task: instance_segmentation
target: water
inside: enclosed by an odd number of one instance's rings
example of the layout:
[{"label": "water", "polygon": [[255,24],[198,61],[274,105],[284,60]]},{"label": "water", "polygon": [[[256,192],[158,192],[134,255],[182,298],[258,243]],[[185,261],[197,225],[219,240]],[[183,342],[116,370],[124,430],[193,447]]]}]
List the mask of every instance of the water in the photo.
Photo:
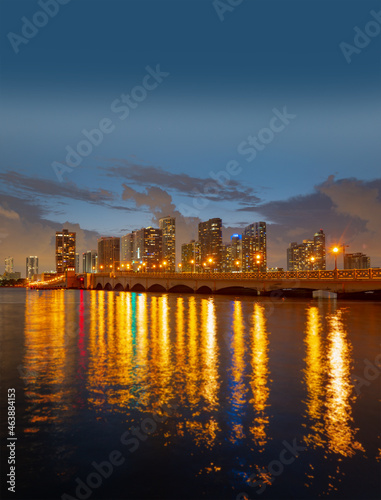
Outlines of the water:
[{"label": "water", "polygon": [[[375,363],[381,366],[380,343],[381,303],[372,303],[241,297],[68,290],[28,291],[21,289],[1,289],[0,294],[2,361],[1,415],[5,417],[7,387],[16,389],[16,494],[10,493],[3,498],[41,499],[56,498],[155,499],[334,498],[376,498],[380,496],[380,370],[370,366]],[[2,487],[8,465],[4,461],[6,422],[2,417]],[[110,453],[115,465],[103,464],[104,478],[96,472],[97,465],[110,460]]]}]

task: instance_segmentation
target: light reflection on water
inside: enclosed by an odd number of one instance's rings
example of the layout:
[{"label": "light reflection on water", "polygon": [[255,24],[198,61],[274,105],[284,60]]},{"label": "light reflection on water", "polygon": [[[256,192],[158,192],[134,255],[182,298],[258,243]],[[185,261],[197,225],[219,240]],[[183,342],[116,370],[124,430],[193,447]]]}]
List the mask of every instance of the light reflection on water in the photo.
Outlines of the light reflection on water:
[{"label": "light reflection on water", "polygon": [[[357,451],[365,451],[363,447],[356,439],[357,429],[353,425],[352,407],[356,399],[351,379],[352,361],[352,348],[347,335],[344,322],[345,309],[330,313],[323,319],[318,307],[310,307],[307,311],[306,333],[305,337],[306,351],[306,358],[305,381],[308,392],[307,406],[306,411],[311,421],[310,431],[306,436],[306,443],[322,447],[343,456],[353,456]],[[327,323],[327,335],[325,340],[323,324],[324,319]]]},{"label": "light reflection on water", "polygon": [[[27,292],[25,315],[24,350],[24,370],[28,374],[26,386],[28,425],[24,428],[27,433],[38,432],[44,424],[69,426],[72,415],[85,410],[105,422],[112,415],[124,422],[136,421],[140,412],[151,412],[158,406],[176,400],[179,406],[177,422],[165,431],[164,446],[174,446],[182,440],[201,450],[216,450],[215,461],[204,471],[238,467],[232,459],[219,459],[218,450],[223,446],[233,450],[236,458],[246,454],[247,459],[238,461],[242,469],[232,481],[271,461],[272,443],[276,439],[275,426],[279,415],[274,413],[274,390],[278,382],[271,373],[272,356],[277,359],[277,343],[282,331],[281,319],[278,328],[274,327],[274,315],[280,314],[276,307],[273,316],[266,315],[266,301],[185,295],[118,293],[100,291],[68,293],[59,290],[41,293]],[[290,386],[290,393],[302,394],[302,424],[299,441],[305,443],[309,451],[321,449],[325,456],[350,457],[365,453],[365,447],[359,438],[359,425],[354,422],[353,409],[357,402],[351,378],[353,370],[353,348],[347,330],[346,308],[333,306],[327,308],[312,302],[293,305],[304,320],[304,331],[294,333],[303,355],[295,360],[301,368],[297,386]],[[306,474],[306,487],[311,487],[315,474],[311,467]],[[248,453],[254,452],[271,457],[260,461]],[[340,475],[338,465],[331,477],[331,483]]]},{"label": "light reflection on water", "polygon": [[259,451],[263,451],[268,439],[267,432],[268,431],[269,417],[267,412],[268,402],[270,392],[269,387],[268,346],[269,342],[266,327],[266,322],[265,309],[263,305],[256,303],[254,306],[254,311],[252,317],[251,340],[251,362],[252,372],[250,384],[252,393],[252,397],[250,401],[255,416],[253,424],[250,428],[254,444],[258,446]]}]

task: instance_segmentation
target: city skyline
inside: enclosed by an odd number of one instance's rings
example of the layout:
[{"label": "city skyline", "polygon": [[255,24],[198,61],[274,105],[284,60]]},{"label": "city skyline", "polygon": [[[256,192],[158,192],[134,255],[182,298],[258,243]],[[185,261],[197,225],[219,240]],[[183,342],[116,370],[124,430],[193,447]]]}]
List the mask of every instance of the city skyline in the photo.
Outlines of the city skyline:
[{"label": "city skyline", "polygon": [[[267,225],[265,221],[254,222],[243,228],[242,234],[232,234],[228,243],[222,239],[223,222],[219,217],[198,223],[198,238],[181,244],[180,258],[177,263],[174,251],[177,245],[175,237],[176,217],[165,217],[160,220],[160,225],[165,229],[149,226],[118,237],[111,236],[98,238],[96,249],[77,252],[76,243],[76,233],[63,228],[55,233],[55,271],[46,269],[42,272],[47,274],[56,273],[61,274],[69,269],[74,269],[77,274],[86,273],[126,271],[181,272],[201,272],[205,271],[224,272],[251,272],[284,269],[281,265],[267,266]],[[334,263],[334,269],[361,269],[378,266],[371,265],[371,257],[361,252],[346,252],[347,245],[343,243],[336,243],[327,248],[325,232],[321,229],[316,231],[312,239],[306,239],[301,243],[291,242],[286,249],[286,267],[287,271],[325,270],[329,255]],[[26,260],[26,278],[30,279],[38,274],[39,256],[28,256]],[[4,259],[5,265],[4,276],[14,271],[14,258],[9,256]],[[31,272],[30,268],[36,268],[38,272]],[[339,256],[342,262],[338,261]]]},{"label": "city skyline", "polygon": [[[265,220],[268,228],[268,267],[286,267],[285,248],[293,241],[308,239],[312,228],[324,227],[328,245],[345,242],[351,251],[371,255],[373,266],[381,266],[381,180],[379,172],[380,144],[379,50],[376,37],[348,63],[339,44],[353,43],[354,27],[362,28],[375,17],[370,12],[379,10],[373,1],[333,3],[328,19],[318,2],[275,3],[278,15],[273,16],[273,3],[243,3],[221,22],[212,3],[162,2],[113,3],[106,11],[96,2],[90,9],[94,25],[88,27],[86,39],[82,39],[82,22],[86,23],[88,8],[84,2],[70,3],[16,54],[10,42],[2,45],[3,161],[0,170],[0,266],[11,253],[17,269],[24,270],[26,255],[38,255],[43,268],[54,269],[52,232],[65,227],[76,233],[79,254],[94,248],[100,236],[121,236],[140,227],[158,226],[160,217],[177,217],[177,259],[179,263],[181,244],[197,238],[198,222],[219,217],[224,220],[223,239],[227,241],[254,220]],[[33,17],[35,5],[31,2],[9,3],[7,19],[2,19],[4,32],[20,32],[22,16]],[[125,31],[122,12],[137,20]],[[74,163],[58,175],[52,165]],[[138,30],[142,22],[151,33],[145,39]],[[305,19],[314,16],[315,24],[306,30]],[[172,24],[169,12],[179,21]],[[258,18],[272,20],[262,25]],[[105,30],[94,28],[103,22]],[[193,37],[195,25],[199,36]],[[147,9],[152,15],[147,22]]]}]

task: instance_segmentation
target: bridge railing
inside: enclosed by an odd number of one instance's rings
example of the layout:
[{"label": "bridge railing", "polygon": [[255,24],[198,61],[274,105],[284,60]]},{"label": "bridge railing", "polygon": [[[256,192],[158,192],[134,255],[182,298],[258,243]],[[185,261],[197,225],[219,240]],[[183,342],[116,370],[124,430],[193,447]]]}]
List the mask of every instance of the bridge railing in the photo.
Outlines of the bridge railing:
[{"label": "bridge railing", "polygon": [[191,273],[185,272],[176,273],[164,272],[144,272],[124,271],[108,273],[97,273],[96,276],[120,277],[137,277],[150,278],[185,279],[200,280],[221,279],[237,281],[238,280],[263,280],[267,281],[282,280],[372,280],[381,280],[381,268],[369,268],[370,269],[336,270],[304,271],[285,271],[229,273],[215,272]]}]

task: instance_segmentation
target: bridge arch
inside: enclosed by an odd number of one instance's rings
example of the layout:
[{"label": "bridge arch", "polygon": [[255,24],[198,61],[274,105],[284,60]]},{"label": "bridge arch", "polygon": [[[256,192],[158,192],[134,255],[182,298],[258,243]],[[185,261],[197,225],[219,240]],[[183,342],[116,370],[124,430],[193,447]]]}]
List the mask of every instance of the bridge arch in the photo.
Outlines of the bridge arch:
[{"label": "bridge arch", "polygon": [[111,289],[112,291],[112,285],[110,283],[106,283],[105,287],[104,285],[104,290],[110,291]]},{"label": "bridge arch", "polygon": [[215,291],[216,294],[227,295],[255,295],[255,297],[258,293],[256,288],[240,286],[226,286],[228,287],[223,287]]},{"label": "bridge arch", "polygon": [[152,284],[147,290],[147,291],[152,292],[166,292],[166,288],[162,285],[158,284]]},{"label": "bridge arch", "polygon": [[101,283],[98,283],[95,288],[95,290],[103,290],[103,287]]},{"label": "bridge arch", "polygon": [[196,293],[201,294],[210,294],[212,293],[212,289],[209,287],[205,285],[204,285],[200,287],[196,290]]},{"label": "bridge arch", "polygon": [[136,292],[143,292],[145,291],[145,287],[140,283],[138,283],[132,286],[131,291]]},{"label": "bridge arch", "polygon": [[176,285],[170,288],[168,291],[174,293],[194,293],[194,289],[188,286],[183,284],[178,284],[180,285]]},{"label": "bridge arch", "polygon": [[124,288],[122,284],[121,283],[117,283],[114,288],[115,291],[124,291]]}]

